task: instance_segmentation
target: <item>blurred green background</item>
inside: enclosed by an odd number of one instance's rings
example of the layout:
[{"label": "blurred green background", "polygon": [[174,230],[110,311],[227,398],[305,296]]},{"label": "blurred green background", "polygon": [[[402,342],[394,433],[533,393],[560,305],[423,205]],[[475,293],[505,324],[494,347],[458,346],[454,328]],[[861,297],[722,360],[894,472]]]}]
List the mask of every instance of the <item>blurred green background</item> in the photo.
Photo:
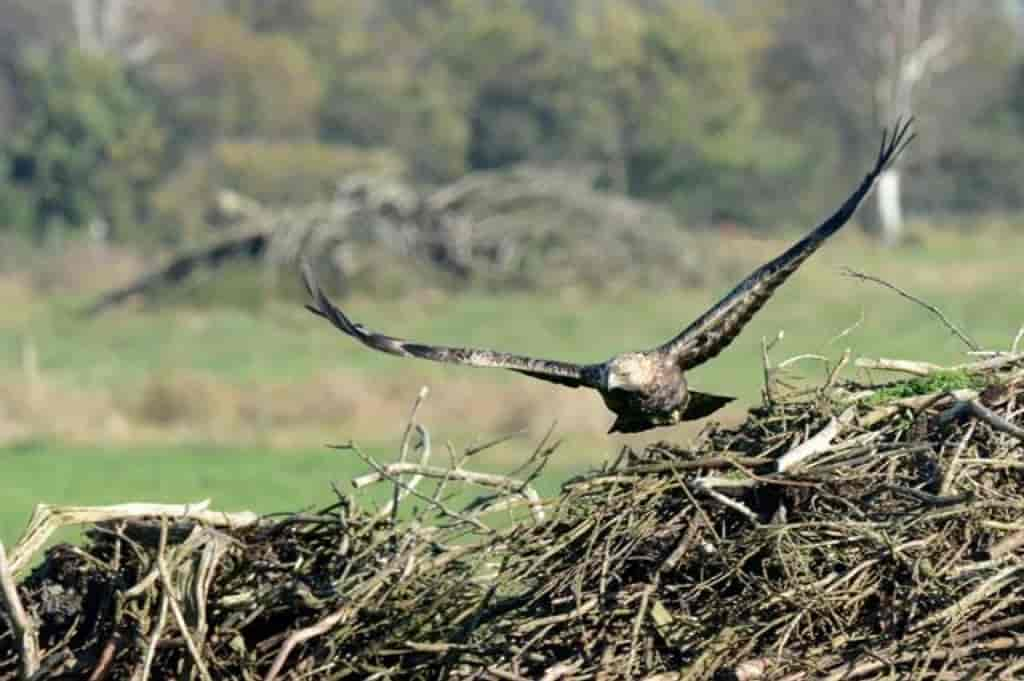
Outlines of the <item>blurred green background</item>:
[{"label": "blurred green background", "polygon": [[[397,359],[360,348],[302,310],[295,259],[313,255],[345,309],[368,326],[426,342],[475,345],[566,360],[591,361],[660,343],[838,206],[870,167],[884,125],[913,112],[920,137],[855,219],[784,287],[729,350],[692,374],[695,387],[741,398],[720,417],[732,423],[761,398],[761,339],[786,334],[771,352],[776,360],[802,354],[907,357],[945,364],[964,361],[964,346],[925,311],[891,292],[841,275],[842,264],[889,280],[939,307],[987,349],[1007,349],[1023,322],[1024,101],[1021,2],[872,3],[525,0],[227,0],[142,0],[135,2],[12,0],[0,11],[0,341],[0,541],[12,542],[37,503],[187,502],[212,496],[214,509],[284,511],[331,503],[331,486],[366,470],[357,458],[322,446],[354,440],[383,461],[394,456],[419,387],[431,388],[417,418],[433,434],[436,461],[498,435],[522,433],[470,465],[506,472],[523,462],[550,427],[562,442],[540,486],[550,492],[568,475],[602,464],[624,444],[691,439],[700,423],[621,439],[604,435],[612,419],[597,396],[504,374]],[[104,292],[224,238],[266,234],[268,247],[89,317],[81,313]],[[803,360],[797,371],[811,381],[825,374],[824,364]],[[888,379],[849,369],[847,375],[867,381]]]}]

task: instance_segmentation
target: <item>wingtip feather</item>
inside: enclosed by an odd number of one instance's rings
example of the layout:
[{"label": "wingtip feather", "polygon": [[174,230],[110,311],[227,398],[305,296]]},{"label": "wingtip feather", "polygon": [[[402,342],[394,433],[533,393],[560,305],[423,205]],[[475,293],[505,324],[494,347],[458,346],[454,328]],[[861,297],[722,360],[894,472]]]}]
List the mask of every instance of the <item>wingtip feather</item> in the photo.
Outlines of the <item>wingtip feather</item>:
[{"label": "wingtip feather", "polygon": [[311,297],[316,298],[316,293],[319,289],[317,284],[311,263],[308,260],[304,259],[300,263],[300,272],[303,283],[307,291]]},{"label": "wingtip feather", "polygon": [[892,165],[916,137],[917,133],[912,130],[915,119],[914,115],[905,117],[898,116],[891,131],[888,127],[883,128],[882,138],[877,163],[872,175],[876,176]]},{"label": "wingtip feather", "polygon": [[306,309],[314,314],[326,319],[338,329],[347,334],[357,338],[361,336],[358,327],[347,316],[328,299],[320,287],[315,277],[313,269],[309,261],[304,260],[300,266],[303,281],[306,288],[313,300],[313,304],[305,304]]}]

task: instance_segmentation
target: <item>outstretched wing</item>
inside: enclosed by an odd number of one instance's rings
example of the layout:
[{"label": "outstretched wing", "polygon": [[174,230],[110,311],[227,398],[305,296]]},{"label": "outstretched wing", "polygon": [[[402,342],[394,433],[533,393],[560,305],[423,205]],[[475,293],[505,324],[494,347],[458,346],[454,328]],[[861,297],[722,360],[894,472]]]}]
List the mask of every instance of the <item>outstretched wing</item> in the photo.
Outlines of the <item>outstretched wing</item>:
[{"label": "outstretched wing", "polygon": [[733,341],[758,310],[764,305],[778,287],[830,236],[846,224],[877,178],[916,136],[910,130],[913,118],[901,122],[897,120],[894,132],[883,131],[881,146],[875,165],[856,190],[834,214],[804,238],[775,259],[758,268],[725,297],[674,338],[656,350],[670,353],[675,361],[685,370],[702,364],[718,354]]},{"label": "outstretched wing", "polygon": [[377,333],[351,320],[325,296],[317,283],[309,263],[303,263],[302,271],[304,281],[314,303],[305,307],[313,313],[326,319],[339,330],[371,348],[394,355],[478,367],[508,369],[539,379],[571,387],[596,387],[596,367],[508,354],[491,350],[437,346],[418,343]]}]

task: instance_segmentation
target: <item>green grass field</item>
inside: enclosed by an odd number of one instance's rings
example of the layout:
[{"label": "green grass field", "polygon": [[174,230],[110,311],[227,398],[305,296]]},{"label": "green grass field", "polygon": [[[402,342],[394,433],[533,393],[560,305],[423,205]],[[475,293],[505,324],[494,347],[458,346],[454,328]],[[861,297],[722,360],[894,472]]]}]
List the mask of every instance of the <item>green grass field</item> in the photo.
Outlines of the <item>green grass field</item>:
[{"label": "green grass field", "polygon": [[[218,304],[214,286],[207,304],[128,308],[88,321],[75,314],[88,298],[79,291],[41,297],[12,276],[0,280],[0,539],[10,541],[37,501],[90,504],[132,500],[184,502],[212,496],[217,509],[293,510],[330,500],[329,480],[343,480],[361,468],[320,446],[353,439],[378,452],[393,452],[420,385],[432,388],[419,416],[439,444],[451,440],[454,448],[513,431],[526,430],[526,439],[504,446],[485,465],[507,469],[523,459],[553,421],[564,442],[548,484],[611,456],[625,440],[604,436],[611,418],[597,397],[503,373],[447,367],[389,357],[358,346],[303,311],[297,300],[244,306]],[[723,418],[735,419],[760,398],[761,338],[786,333],[772,353],[775,361],[807,352],[838,358],[848,346],[855,356],[911,357],[944,364],[964,360],[964,346],[923,309],[885,289],[841,276],[842,264],[882,277],[939,307],[986,348],[1006,349],[1024,320],[1024,231],[981,227],[971,232],[923,231],[920,243],[891,252],[879,249],[854,230],[840,235],[807,263],[722,356],[691,374],[693,386],[741,398]],[[400,300],[352,298],[345,307],[358,320],[387,332],[431,342],[476,345],[577,361],[599,361],[618,351],[654,346],[675,333],[761,261],[783,250],[789,239],[721,238],[709,256],[714,274],[706,289],[629,291],[612,294],[489,294],[473,292],[450,296],[428,291]],[[630,441],[685,440],[693,430],[660,430]],[[799,364],[810,378],[823,374],[819,363]]]},{"label": "green grass field", "polygon": [[[37,503],[69,505],[103,505],[136,502],[159,503],[184,503],[212,499],[212,509],[224,511],[251,510],[261,513],[290,512],[323,508],[337,500],[332,483],[367,509],[390,498],[391,488],[387,483],[354,490],[348,481],[369,471],[366,465],[351,451],[316,448],[301,448],[285,452],[240,446],[214,445],[198,442],[185,445],[147,445],[128,447],[73,445],[44,441],[28,441],[0,448],[0,469],[4,470],[2,502],[0,506],[0,540],[8,545],[20,535]],[[537,484],[539,494],[551,494],[568,472],[556,464],[551,467],[551,474]],[[394,453],[382,447],[369,447],[363,450],[381,462],[393,461]],[[498,466],[485,461],[480,470],[499,470]],[[403,507],[416,507],[419,502],[410,498]],[[470,500],[468,495],[458,495],[457,500]]]}]

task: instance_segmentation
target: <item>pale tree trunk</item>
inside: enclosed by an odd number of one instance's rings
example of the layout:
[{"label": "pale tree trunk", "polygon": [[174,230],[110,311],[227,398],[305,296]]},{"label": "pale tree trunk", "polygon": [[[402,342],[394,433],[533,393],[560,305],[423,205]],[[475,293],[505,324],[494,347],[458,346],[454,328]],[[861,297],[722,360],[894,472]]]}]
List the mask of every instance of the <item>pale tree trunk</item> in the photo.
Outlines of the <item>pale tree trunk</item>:
[{"label": "pale tree trunk", "polygon": [[72,19],[79,48],[88,53],[114,57],[130,65],[142,64],[152,58],[161,47],[156,33],[146,33],[142,24],[147,12],[153,9],[153,3],[136,0],[130,3],[126,0],[71,0]]},{"label": "pale tree trunk", "polygon": [[901,176],[898,168],[888,168],[879,177],[876,189],[876,197],[879,220],[879,235],[883,245],[891,247],[897,245],[902,241],[904,233],[901,187]]},{"label": "pale tree trunk", "polygon": [[[837,120],[844,128],[839,147],[852,158],[873,153],[879,127],[888,127],[917,110],[924,118],[916,128],[928,131],[929,144],[918,143],[899,159],[902,163],[922,152],[934,154],[950,142],[931,134],[932,130],[957,129],[986,103],[972,78],[981,75],[982,88],[1003,91],[1003,77],[988,69],[994,63],[987,53],[994,22],[1006,20],[996,3],[982,0],[840,0],[836,2],[783,3],[793,8],[783,16],[784,40],[805,53],[830,101],[837,103]],[[901,171],[899,166],[881,175],[871,204],[869,231],[881,241],[892,246],[904,236]],[[844,148],[852,140],[853,148]]]},{"label": "pale tree trunk", "polygon": [[101,41],[96,22],[96,14],[93,0],[72,0],[71,5],[74,26],[79,48],[87,53],[94,54],[99,53],[101,49]]},{"label": "pale tree trunk", "polygon": [[[881,66],[875,77],[875,98],[877,110],[889,114],[884,125],[892,125],[898,116],[911,114],[919,90],[933,87],[935,77],[962,61],[967,54],[962,36],[963,24],[976,0],[930,0],[927,5],[920,0],[860,0],[873,11],[878,22],[876,47]],[[885,246],[894,246],[902,241],[904,234],[900,169],[896,166],[883,172],[879,178],[876,192],[879,238]]]}]

